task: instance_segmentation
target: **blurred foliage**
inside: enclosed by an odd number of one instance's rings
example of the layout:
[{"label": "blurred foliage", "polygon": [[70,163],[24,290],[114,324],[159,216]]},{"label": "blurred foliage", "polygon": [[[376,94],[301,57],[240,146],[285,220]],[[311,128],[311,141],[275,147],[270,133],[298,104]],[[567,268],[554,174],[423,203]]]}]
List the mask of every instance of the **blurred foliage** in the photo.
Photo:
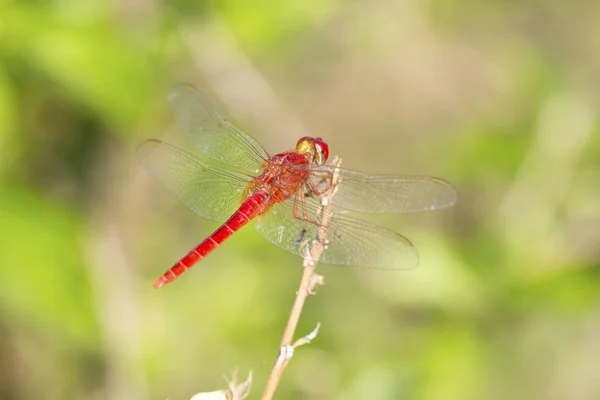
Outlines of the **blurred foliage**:
[{"label": "blurred foliage", "polygon": [[151,288],[151,281],[213,229],[215,225],[194,217],[136,166],[134,148],[143,138],[162,137],[190,148],[172,122],[165,96],[178,81],[194,81],[227,105],[223,107],[273,153],[290,147],[302,132],[324,137],[348,167],[378,173],[415,173],[442,176],[455,184],[461,200],[452,210],[377,220],[408,235],[418,245],[422,266],[410,273],[322,267],[327,283],[307,304],[298,332],[305,335],[320,321],[324,324],[316,341],[298,350],[283,378],[278,399],[600,399],[596,362],[600,354],[600,128],[597,116],[600,100],[597,73],[600,68],[600,6],[594,1],[393,1],[157,1],[0,1],[0,399],[132,399],[155,398],[189,399],[194,393],[224,388],[223,374],[254,369],[253,399],[258,397],[274,359],[300,275],[299,261],[264,242],[248,227],[178,281],[158,291]]}]

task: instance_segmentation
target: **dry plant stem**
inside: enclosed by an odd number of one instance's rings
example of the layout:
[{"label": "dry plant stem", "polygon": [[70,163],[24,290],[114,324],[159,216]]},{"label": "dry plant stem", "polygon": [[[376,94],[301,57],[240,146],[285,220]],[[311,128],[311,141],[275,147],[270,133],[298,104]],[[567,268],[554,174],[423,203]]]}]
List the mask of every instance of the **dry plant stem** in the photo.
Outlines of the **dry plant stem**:
[{"label": "dry plant stem", "polygon": [[[318,261],[326,246],[326,231],[331,215],[329,208],[331,201],[337,190],[337,186],[339,182],[339,167],[341,163],[341,158],[335,156],[330,164],[334,167],[334,171],[330,177],[330,183],[327,190],[321,196],[321,218],[316,240],[313,240],[312,246],[304,257],[303,266],[303,273],[293,306],[283,335],[277,360],[272,369],[264,391],[260,400],[271,400],[274,394],[282,374],[287,364],[293,353],[293,349],[296,345],[292,346],[293,337],[302,312],[305,301],[309,294],[313,294],[313,289],[315,285],[315,269]],[[318,328],[307,336],[315,336]],[[301,342],[300,344],[308,343],[310,339]]]}]

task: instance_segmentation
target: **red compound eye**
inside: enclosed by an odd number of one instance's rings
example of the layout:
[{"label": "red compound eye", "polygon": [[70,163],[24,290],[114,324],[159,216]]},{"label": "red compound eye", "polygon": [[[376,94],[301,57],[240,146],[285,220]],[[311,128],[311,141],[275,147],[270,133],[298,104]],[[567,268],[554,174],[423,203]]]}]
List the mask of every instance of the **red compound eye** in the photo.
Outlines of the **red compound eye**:
[{"label": "red compound eye", "polygon": [[328,159],[329,155],[329,151],[328,146],[321,138],[313,138],[312,140],[315,147],[316,153],[317,151],[316,159],[319,164],[321,164],[325,163]]}]

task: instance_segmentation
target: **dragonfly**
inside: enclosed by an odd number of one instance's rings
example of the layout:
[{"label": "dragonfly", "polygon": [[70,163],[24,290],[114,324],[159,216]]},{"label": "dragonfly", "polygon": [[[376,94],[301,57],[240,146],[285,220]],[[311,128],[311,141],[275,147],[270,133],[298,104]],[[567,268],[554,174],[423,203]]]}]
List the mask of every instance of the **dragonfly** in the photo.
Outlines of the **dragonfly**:
[{"label": "dragonfly", "polygon": [[[190,84],[179,84],[172,89],[167,97],[176,120],[199,154],[195,155],[156,139],[149,139],[141,143],[138,149],[138,156],[143,166],[177,196],[185,205],[202,218],[220,223],[219,227],[156,280],[152,286],[158,288],[170,283],[205,257],[250,221],[257,219],[256,229],[261,236],[271,243],[301,257],[305,254],[303,243],[308,239],[316,239],[319,228],[324,228],[326,248],[319,261],[326,264],[362,266],[379,269],[411,269],[418,265],[418,253],[410,240],[398,233],[353,217],[352,213],[410,213],[440,209],[451,206],[456,202],[457,194],[451,184],[442,178],[410,175],[372,175],[333,166],[329,161],[329,147],[321,137],[303,137],[297,141],[295,149],[270,156],[258,142],[243,130],[223,117],[206,96]],[[329,205],[330,217],[325,228],[319,222],[323,205],[320,198],[335,170],[339,183]]]}]

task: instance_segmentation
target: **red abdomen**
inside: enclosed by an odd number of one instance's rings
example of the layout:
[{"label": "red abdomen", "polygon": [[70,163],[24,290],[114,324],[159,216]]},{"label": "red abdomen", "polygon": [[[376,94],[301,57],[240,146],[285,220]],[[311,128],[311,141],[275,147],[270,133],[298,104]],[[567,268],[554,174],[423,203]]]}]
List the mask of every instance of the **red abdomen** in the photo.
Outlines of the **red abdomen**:
[{"label": "red abdomen", "polygon": [[174,280],[199,261],[205,257],[234,233],[253,219],[264,212],[268,207],[268,197],[263,193],[258,192],[252,195],[244,201],[238,210],[224,223],[214,232],[194,248],[158,279],[154,282],[153,287],[158,288]]}]

